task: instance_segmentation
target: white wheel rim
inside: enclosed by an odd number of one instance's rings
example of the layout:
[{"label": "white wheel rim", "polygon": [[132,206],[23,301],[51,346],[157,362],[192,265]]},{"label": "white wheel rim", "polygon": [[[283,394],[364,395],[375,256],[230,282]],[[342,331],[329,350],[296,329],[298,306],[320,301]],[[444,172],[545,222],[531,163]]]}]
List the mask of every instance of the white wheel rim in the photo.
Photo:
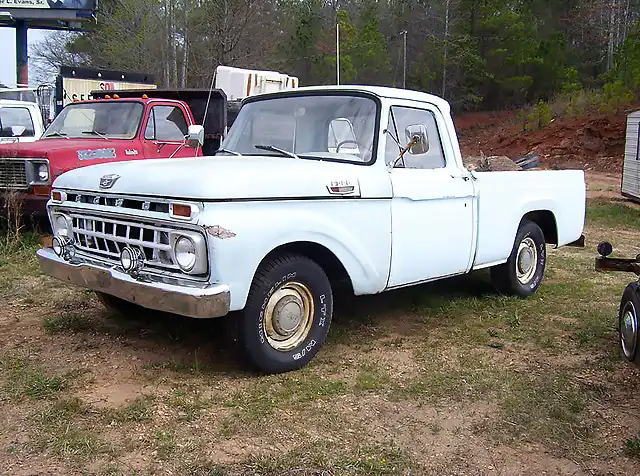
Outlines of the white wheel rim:
[{"label": "white wheel rim", "polygon": [[519,245],[515,263],[517,279],[521,284],[526,285],[532,280],[536,273],[538,265],[538,253],[536,245],[533,239],[528,237],[523,240]]},{"label": "white wheel rim", "polygon": [[622,348],[626,358],[630,360],[634,358],[636,351],[638,332],[638,319],[637,312],[634,305],[630,300],[625,305],[622,312],[622,317],[620,325],[620,339]]}]

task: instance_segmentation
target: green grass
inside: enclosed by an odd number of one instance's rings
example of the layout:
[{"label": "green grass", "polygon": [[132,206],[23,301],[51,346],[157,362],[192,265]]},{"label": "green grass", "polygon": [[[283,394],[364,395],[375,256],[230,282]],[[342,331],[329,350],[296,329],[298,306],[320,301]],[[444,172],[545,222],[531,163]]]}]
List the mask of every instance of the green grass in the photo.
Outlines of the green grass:
[{"label": "green grass", "polygon": [[589,200],[586,215],[588,225],[596,225],[601,227],[622,229],[627,230],[640,230],[640,210],[625,205],[624,202],[620,203],[613,202],[609,200],[599,198]]},{"label": "green grass", "polygon": [[624,445],[624,450],[626,455],[632,458],[640,460],[640,438],[635,439],[631,439],[626,441]]},{"label": "green grass", "polygon": [[43,399],[51,397],[63,390],[67,383],[65,377],[56,375],[49,375],[26,358],[9,356],[6,356],[0,359],[0,370],[2,373],[4,384],[2,388],[2,396],[6,399],[19,399],[26,397],[33,399]]},{"label": "green grass", "polygon": [[121,423],[142,422],[151,420],[153,415],[154,405],[154,397],[146,395],[135,399],[134,401],[116,409],[109,409],[105,411],[105,417],[106,421],[116,421]]},{"label": "green grass", "polygon": [[67,332],[84,332],[93,329],[95,326],[94,320],[85,313],[71,312],[64,312],[59,315],[51,317],[46,317],[43,322],[43,326],[47,333],[51,334],[55,334]]}]

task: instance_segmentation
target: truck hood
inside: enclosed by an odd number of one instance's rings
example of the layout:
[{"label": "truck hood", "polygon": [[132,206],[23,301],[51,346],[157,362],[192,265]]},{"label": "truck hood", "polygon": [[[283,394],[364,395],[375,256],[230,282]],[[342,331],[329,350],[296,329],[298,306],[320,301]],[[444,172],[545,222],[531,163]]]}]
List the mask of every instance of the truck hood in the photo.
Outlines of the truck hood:
[{"label": "truck hood", "polygon": [[[386,195],[390,186],[388,177],[369,166],[313,160],[266,156],[220,156],[211,157],[160,159],[100,164],[72,170],[61,175],[54,181],[53,188],[60,189],[94,191],[103,193],[187,199],[200,201],[217,200],[318,197],[328,197],[332,195],[329,190],[330,186],[354,185],[354,195],[366,196],[369,189]],[[119,175],[111,188],[104,190],[99,189],[100,179],[107,175]]]},{"label": "truck hood", "polygon": [[107,147],[113,147],[113,142],[102,139],[76,139],[52,138],[50,139],[42,139],[32,142],[22,142],[0,143],[0,157],[40,158],[46,158],[55,153],[65,152],[72,152],[72,157],[77,158],[76,151],[84,149],[93,149]]}]

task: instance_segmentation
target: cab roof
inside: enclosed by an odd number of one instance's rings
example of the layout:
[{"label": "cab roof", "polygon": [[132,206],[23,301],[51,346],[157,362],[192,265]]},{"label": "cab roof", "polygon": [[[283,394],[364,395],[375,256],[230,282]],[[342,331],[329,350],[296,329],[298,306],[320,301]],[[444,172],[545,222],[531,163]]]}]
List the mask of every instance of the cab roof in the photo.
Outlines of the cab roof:
[{"label": "cab roof", "polygon": [[275,97],[281,95],[310,92],[362,92],[371,94],[380,98],[409,100],[412,101],[425,102],[433,104],[445,113],[450,111],[450,106],[448,102],[442,98],[437,96],[419,91],[397,88],[377,86],[353,85],[326,85],[324,86],[307,86],[273,92],[261,93],[250,96],[248,99],[260,97]]}]

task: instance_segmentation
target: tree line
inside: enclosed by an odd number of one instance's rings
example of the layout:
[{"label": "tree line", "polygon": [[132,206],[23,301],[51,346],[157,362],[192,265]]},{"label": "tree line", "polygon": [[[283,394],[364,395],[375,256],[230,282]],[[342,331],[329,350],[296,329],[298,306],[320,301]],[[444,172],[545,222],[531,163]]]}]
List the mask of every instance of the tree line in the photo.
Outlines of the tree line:
[{"label": "tree line", "polygon": [[217,64],[282,71],[299,77],[301,85],[336,84],[336,24],[340,32],[340,82],[405,87],[445,96],[457,110],[500,109],[547,101],[558,94],[609,87],[613,94],[629,94],[640,87],[640,0],[101,0],[97,24],[80,34],[54,33],[35,47],[32,56],[45,76],[62,63],[152,73],[163,87],[208,87]]}]

